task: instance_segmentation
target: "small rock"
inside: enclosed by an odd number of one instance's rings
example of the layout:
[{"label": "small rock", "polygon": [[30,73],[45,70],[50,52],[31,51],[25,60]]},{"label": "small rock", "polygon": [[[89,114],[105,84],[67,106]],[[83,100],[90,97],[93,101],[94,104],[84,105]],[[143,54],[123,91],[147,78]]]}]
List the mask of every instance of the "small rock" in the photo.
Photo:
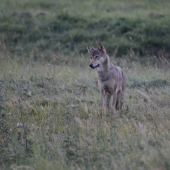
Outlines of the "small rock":
[{"label": "small rock", "polygon": [[16,124],[18,125],[16,126],[22,126],[24,125],[20,122]]},{"label": "small rock", "polygon": [[30,90],[27,94],[30,98],[32,94]]}]

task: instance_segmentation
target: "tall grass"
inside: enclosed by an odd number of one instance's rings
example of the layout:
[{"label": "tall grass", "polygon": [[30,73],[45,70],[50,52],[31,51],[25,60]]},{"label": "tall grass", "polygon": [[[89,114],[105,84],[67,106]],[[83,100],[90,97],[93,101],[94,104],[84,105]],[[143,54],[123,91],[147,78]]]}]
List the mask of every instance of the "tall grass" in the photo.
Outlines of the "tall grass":
[{"label": "tall grass", "polygon": [[[91,169],[95,170],[102,169],[170,169],[170,127],[170,107],[169,103],[170,99],[169,54],[169,0],[146,0],[140,1],[128,0],[102,1],[54,0],[47,1],[43,0],[27,0],[19,1],[1,0],[0,11],[0,128],[0,169],[6,170],[29,169],[43,170],[48,169]],[[97,87],[97,78],[94,70],[87,67],[89,61],[86,50],[87,43],[95,46],[98,41],[102,42],[110,56],[113,63],[123,68],[127,81],[127,85],[123,110],[112,117],[108,112],[105,120],[101,116],[101,108],[100,93]]]},{"label": "tall grass", "polygon": [[127,82],[127,87],[125,95],[124,109],[113,118],[108,112],[105,119],[101,118],[100,92],[97,87],[97,79],[94,70],[88,69],[88,58],[78,58],[75,62],[66,66],[65,64],[57,65],[41,63],[26,63],[20,64],[13,60],[3,61],[0,66],[1,70],[0,74],[1,84],[1,139],[0,144],[1,158],[0,156],[1,169],[15,169],[19,168],[38,169],[139,169],[168,169],[169,165],[169,145],[170,133],[169,124],[170,118],[169,113],[170,109],[169,104],[169,87],[170,83],[169,74],[169,70],[160,69],[152,66],[142,66],[137,63],[131,64],[126,63],[125,60],[114,60],[114,62],[122,66],[126,74]]}]

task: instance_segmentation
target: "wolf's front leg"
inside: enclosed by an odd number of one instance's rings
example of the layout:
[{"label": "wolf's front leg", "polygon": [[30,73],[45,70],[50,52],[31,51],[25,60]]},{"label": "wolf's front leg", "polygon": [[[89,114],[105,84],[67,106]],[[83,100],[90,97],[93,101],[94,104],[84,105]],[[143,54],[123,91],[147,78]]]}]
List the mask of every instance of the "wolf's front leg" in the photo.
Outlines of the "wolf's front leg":
[{"label": "wolf's front leg", "polygon": [[112,94],[112,100],[111,113],[114,117],[115,114],[115,110],[117,98],[117,93],[116,92]]},{"label": "wolf's front leg", "polygon": [[102,115],[105,116],[106,116],[106,105],[105,92],[102,88],[101,91],[101,95],[102,109]]},{"label": "wolf's front leg", "polygon": [[107,92],[105,96],[106,98],[106,103],[108,111],[109,111],[110,107],[109,105],[110,105],[111,94]]}]

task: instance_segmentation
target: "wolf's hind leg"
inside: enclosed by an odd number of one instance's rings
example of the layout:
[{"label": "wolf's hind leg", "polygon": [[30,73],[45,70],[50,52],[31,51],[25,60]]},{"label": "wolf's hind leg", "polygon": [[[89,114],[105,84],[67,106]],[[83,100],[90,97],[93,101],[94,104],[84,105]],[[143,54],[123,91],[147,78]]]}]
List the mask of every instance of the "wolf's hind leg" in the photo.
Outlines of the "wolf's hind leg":
[{"label": "wolf's hind leg", "polygon": [[106,116],[106,101],[105,92],[102,88],[101,92],[101,96],[102,108],[102,115],[105,116]]},{"label": "wolf's hind leg", "polygon": [[123,97],[124,99],[123,95],[124,96],[122,91],[119,91],[117,94],[116,108],[117,110],[121,110],[123,105]]},{"label": "wolf's hind leg", "polygon": [[117,98],[117,93],[113,93],[112,96],[112,100],[111,113],[114,117],[115,114],[115,111]]}]

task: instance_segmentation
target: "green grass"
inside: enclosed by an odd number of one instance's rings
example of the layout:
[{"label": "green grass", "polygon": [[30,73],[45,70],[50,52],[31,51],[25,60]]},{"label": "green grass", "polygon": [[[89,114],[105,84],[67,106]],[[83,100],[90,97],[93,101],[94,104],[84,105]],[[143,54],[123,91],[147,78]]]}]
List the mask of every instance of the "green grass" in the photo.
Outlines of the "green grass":
[{"label": "green grass", "polygon": [[[170,166],[170,103],[170,74],[168,57],[169,57],[170,14],[169,10],[170,4],[168,0],[145,0],[141,1],[131,0],[112,1],[108,0],[104,1],[90,0],[85,1],[71,0],[35,0],[1,0],[0,11],[0,126],[0,169],[4,170],[29,169],[43,170],[68,169],[86,169],[90,170],[107,169],[130,169],[167,170]],[[114,117],[108,113],[105,119],[101,119],[101,108],[100,93],[97,86],[97,77],[95,71],[88,67],[89,60],[86,47],[88,43],[96,47],[99,41],[103,44],[110,56],[112,62],[123,68],[127,81],[127,85],[123,110]],[[37,16],[41,11],[45,14]]]},{"label": "green grass", "polygon": [[0,78],[1,82],[0,95],[1,117],[0,121],[1,127],[0,150],[1,154],[0,161],[0,165],[1,169],[11,169],[24,167],[36,169],[139,169],[168,169],[170,160],[169,150],[170,146],[170,139],[169,92],[170,81],[169,76],[169,69],[162,69],[155,65],[142,66],[138,62],[130,63],[123,60],[114,60],[114,62],[123,67],[126,75],[127,85],[123,110],[113,118],[108,112],[105,119],[101,119],[101,112],[100,93],[97,87],[97,78],[94,70],[88,69],[88,58],[84,57],[77,57],[74,63],[65,65],[65,63],[58,65],[49,64],[45,62],[41,62],[23,61],[21,65],[16,61],[10,58],[3,60],[0,65]]}]

